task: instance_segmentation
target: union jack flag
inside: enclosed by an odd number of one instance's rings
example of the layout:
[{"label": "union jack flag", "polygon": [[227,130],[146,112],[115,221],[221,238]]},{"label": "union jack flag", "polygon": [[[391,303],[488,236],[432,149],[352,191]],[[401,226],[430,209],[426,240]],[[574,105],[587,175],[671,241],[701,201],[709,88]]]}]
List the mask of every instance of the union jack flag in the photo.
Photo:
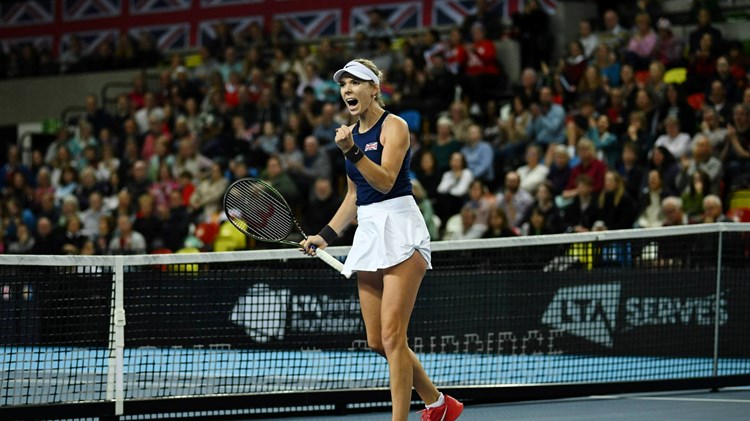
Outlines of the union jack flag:
[{"label": "union jack flag", "polygon": [[122,7],[121,0],[63,0],[63,19],[67,21],[88,20],[120,16]]},{"label": "union jack flag", "polygon": [[[449,25],[460,25],[468,14],[470,15],[476,12],[476,1],[462,0],[436,0],[433,6],[433,12],[432,21],[433,25],[438,25],[442,26]],[[497,7],[500,7],[502,2],[498,0],[488,0],[490,10],[496,10]]]},{"label": "union jack flag", "polygon": [[101,30],[71,33],[67,33],[63,35],[60,47],[61,52],[67,51],[69,47],[71,35],[76,35],[80,40],[82,48],[84,54],[90,54],[96,51],[103,43],[112,43],[116,40],[118,33],[118,29],[110,29],[108,30]]},{"label": "union jack flag", "polygon": [[181,11],[191,9],[192,5],[192,0],[130,0],[130,15],[138,15],[158,13]]},{"label": "union jack flag", "polygon": [[187,49],[190,45],[190,25],[186,23],[181,24],[152,26],[136,28],[130,29],[129,33],[136,39],[140,33],[145,32],[149,33],[155,41],[159,49],[169,51]]},{"label": "union jack flag", "polygon": [[[466,16],[476,13],[476,1],[462,0],[435,0],[433,8],[432,25],[457,25],[462,23]],[[524,5],[524,0],[488,0],[489,7],[490,11],[500,11],[504,17],[510,17],[515,13],[522,10]],[[539,5],[546,12],[551,15],[556,13],[558,0],[538,0]]]},{"label": "union jack flag", "polygon": [[323,36],[333,36],[341,34],[341,9],[329,9],[327,10],[314,10],[301,12],[278,14],[274,15],[274,19],[278,19],[282,21],[287,29],[298,39],[308,39]]},{"label": "union jack flag", "polygon": [[219,22],[223,22],[227,24],[231,32],[236,35],[244,32],[252,22],[256,22],[263,26],[264,20],[264,16],[252,16],[240,18],[204,21],[200,22],[198,34],[198,44],[201,46],[206,45],[210,45],[211,41],[216,38],[214,27]]},{"label": "union jack flag", "polygon": [[54,22],[55,15],[54,0],[36,0],[34,1],[20,1],[8,3],[4,2],[0,4],[0,26],[24,26],[46,24]]},{"label": "union jack flag", "polygon": [[[503,16],[512,16],[514,13],[522,11],[524,6],[525,0],[504,0],[502,5],[503,9]],[[547,14],[552,15],[556,14],[557,8],[557,0],[538,0],[538,4]]]},{"label": "union jack flag", "polygon": [[220,7],[224,6],[244,4],[251,3],[260,3],[265,0],[201,0],[201,6],[205,8],[212,7]]},{"label": "union jack flag", "polygon": [[407,29],[421,28],[423,26],[422,17],[422,2],[406,2],[402,3],[390,4],[387,5],[375,4],[364,6],[353,7],[351,11],[351,29],[366,25],[369,21],[368,12],[373,9],[376,8],[383,13],[391,28],[396,31]]},{"label": "union jack flag", "polygon": [[367,143],[364,150],[365,152],[375,150],[379,149],[378,148],[378,142],[370,142],[372,143]]}]

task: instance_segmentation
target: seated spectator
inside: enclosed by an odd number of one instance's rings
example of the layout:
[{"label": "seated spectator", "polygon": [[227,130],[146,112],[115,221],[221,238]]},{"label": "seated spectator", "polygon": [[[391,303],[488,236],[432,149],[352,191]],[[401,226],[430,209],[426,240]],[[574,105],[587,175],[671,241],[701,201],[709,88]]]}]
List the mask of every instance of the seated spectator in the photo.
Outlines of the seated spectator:
[{"label": "seated spectator", "polygon": [[720,124],[718,113],[711,107],[703,107],[702,112],[702,119],[699,125],[698,131],[692,139],[693,145],[699,136],[703,136],[707,137],[711,145],[712,154],[718,157],[722,151],[727,132],[727,128]]},{"label": "seated spectator", "polygon": [[626,189],[632,198],[636,199],[638,197],[643,184],[642,180],[644,176],[645,170],[638,159],[638,153],[637,146],[629,142],[628,142],[623,145],[621,158],[618,162],[616,168],[623,180]]},{"label": "seated spectator", "polygon": [[567,185],[572,169],[570,165],[570,156],[567,149],[564,145],[557,145],[553,147],[552,160],[547,162],[551,162],[547,179],[551,184],[553,195],[556,196],[561,195]]},{"label": "seated spectator", "polygon": [[605,91],[610,92],[610,88],[615,88],[621,86],[621,79],[620,75],[621,71],[621,64],[615,52],[606,44],[599,44],[596,49],[594,55],[591,60],[591,65],[597,68],[601,73],[602,83]]},{"label": "seated spectator", "polygon": [[[342,199],[334,194],[333,186],[329,177],[319,177],[314,180],[303,214],[301,225],[303,231],[307,233],[318,232],[329,222],[336,212],[341,203]],[[340,241],[334,241],[334,244],[340,244]]]},{"label": "seated spectator", "polygon": [[534,225],[532,218],[534,213],[540,213],[543,221],[543,232],[546,234],[555,234],[563,231],[562,222],[560,212],[555,202],[551,182],[545,181],[538,185],[534,193],[534,201],[531,207],[527,211],[523,218],[521,226],[521,232],[525,235],[532,231],[536,231],[541,234],[540,227]]},{"label": "seated spectator", "polygon": [[542,151],[538,145],[532,144],[527,147],[525,157],[526,164],[519,167],[516,171],[521,179],[521,188],[532,194],[536,190],[538,186],[546,180],[549,173],[549,168],[544,164],[540,162]]},{"label": "seated spectator", "polygon": [[577,41],[572,41],[567,44],[567,54],[565,58],[561,59],[558,67],[560,72],[559,77],[564,80],[563,85],[569,93],[575,97],[575,90],[582,78],[586,68],[588,67],[588,62],[584,52],[583,46]]},{"label": "seated spectator", "polygon": [[586,19],[582,19],[579,23],[578,30],[578,42],[582,45],[585,57],[590,60],[593,57],[596,50],[599,45],[599,37],[592,30],[592,24],[590,20]]},{"label": "seated spectator", "polygon": [[606,86],[601,73],[598,68],[592,65],[588,65],[585,70],[583,76],[579,82],[575,93],[576,102],[588,101],[598,110],[604,107],[608,99],[607,97]]},{"label": "seated spectator", "polygon": [[490,212],[488,220],[487,229],[481,238],[490,238],[513,237],[518,236],[518,231],[511,226],[502,208],[493,208]]},{"label": "seated spectator", "polygon": [[303,158],[300,166],[293,164],[288,169],[289,175],[293,177],[301,191],[302,196],[306,198],[317,178],[322,178],[332,179],[332,168],[328,152],[321,149],[318,139],[313,136],[308,136],[304,139],[303,150]]},{"label": "seated spectator", "polygon": [[437,188],[436,209],[437,213],[441,220],[446,221],[451,216],[458,213],[464,202],[470,185],[474,178],[473,174],[466,166],[466,162],[463,155],[459,152],[455,152],[451,155],[450,164],[450,169],[442,174],[441,180]]},{"label": "seated spectator", "polygon": [[576,193],[572,195],[573,201],[568,205],[561,209],[563,222],[567,226],[566,232],[587,232],[592,230],[595,222],[600,220],[601,218],[594,194],[594,183],[592,177],[585,173],[581,173],[576,177],[575,184]]},{"label": "seated spectator", "polygon": [[503,189],[496,196],[496,207],[503,209],[511,225],[516,228],[520,227],[526,213],[533,204],[534,200],[530,193],[525,190],[520,188],[521,180],[519,174],[514,171],[511,171],[506,174]]},{"label": "seated spectator", "polygon": [[716,67],[716,60],[718,56],[718,52],[712,35],[708,33],[704,33],[701,37],[699,46],[697,50],[688,55],[686,89],[689,94],[702,93],[715,73]]},{"label": "seated spectator", "polygon": [[591,194],[596,195],[602,190],[604,182],[604,175],[607,169],[605,164],[596,157],[596,152],[592,141],[584,138],[579,141],[576,147],[580,161],[577,165],[572,168],[571,173],[562,195],[566,199],[570,199],[576,196],[580,189],[577,187],[579,175],[584,174],[590,176],[592,190]]},{"label": "seated spectator", "polygon": [[125,187],[130,193],[133,198],[137,198],[144,194],[148,193],[152,181],[148,177],[148,171],[146,162],[142,160],[137,160],[132,167],[132,174]]},{"label": "seated spectator", "polygon": [[72,215],[66,219],[61,238],[61,250],[63,254],[75,255],[80,254],[82,248],[87,239],[87,238],[81,231],[82,227],[81,222],[77,215]]},{"label": "seated spectator", "polygon": [[487,225],[490,212],[495,206],[495,197],[481,180],[476,179],[471,182],[468,193],[468,199],[464,206],[471,206],[476,210],[477,218],[477,223]]},{"label": "seated spectator", "polygon": [[453,122],[449,117],[443,116],[438,119],[437,123],[436,134],[430,148],[435,157],[437,171],[441,174],[448,170],[450,166],[449,162],[454,152],[459,152],[463,144],[453,135]]},{"label": "seated spectator", "polygon": [[447,117],[449,117],[452,124],[452,131],[455,139],[462,143],[467,141],[469,128],[474,123],[469,115],[467,107],[462,101],[454,101],[450,106]]},{"label": "seated spectator", "polygon": [[597,152],[597,157],[605,163],[608,168],[615,168],[622,154],[622,149],[619,141],[616,135],[610,132],[610,118],[606,115],[600,115],[595,120],[592,116],[586,135],[593,143]]},{"label": "seated spectator", "polygon": [[634,66],[635,71],[641,71],[647,69],[655,53],[657,44],[657,36],[651,26],[651,17],[645,13],[640,13],[636,16],[634,30],[627,46],[624,61]]},{"label": "seated spectator", "polygon": [[664,99],[658,113],[659,118],[672,116],[678,119],[680,127],[685,132],[692,136],[696,129],[696,112],[688,103],[684,96],[681,86],[673,83],[666,85]]},{"label": "seated spectator", "polygon": [[182,199],[182,195],[179,190],[172,190],[169,194],[169,201],[167,206],[159,205],[157,214],[158,218],[161,222],[160,236],[163,241],[163,246],[170,250],[176,251],[182,249],[188,234],[191,221],[188,209],[184,204]]},{"label": "seated spectator", "polygon": [[680,159],[687,154],[688,154],[690,146],[690,135],[681,130],[679,121],[677,117],[671,115],[666,117],[664,121],[665,133],[657,138],[654,147],[663,147],[667,149],[675,159]]},{"label": "seated spectator", "polygon": [[428,198],[430,200],[437,197],[437,188],[441,180],[442,174],[438,170],[436,164],[436,159],[434,154],[430,149],[422,151],[419,155],[419,161],[418,165],[414,170],[416,177]]},{"label": "seated spectator", "polygon": [[94,191],[89,194],[88,203],[89,205],[87,209],[81,212],[79,216],[82,224],[82,234],[88,238],[93,240],[99,233],[99,225],[101,217],[109,215],[109,211],[104,208],[103,195],[98,191]]},{"label": "seated spectator", "polygon": [[530,107],[531,113],[531,121],[528,127],[527,135],[529,140],[538,144],[544,148],[547,153],[543,162],[551,162],[551,145],[562,143],[565,139],[565,111],[562,106],[553,103],[553,93],[551,88],[544,87],[540,90],[538,103],[532,103]]},{"label": "seated spectator", "polygon": [[[662,183],[662,188],[664,189],[665,193],[671,196],[679,196],[680,192],[677,190],[676,183],[676,178],[679,171],[679,165],[673,156],[665,146],[654,147],[651,153],[648,164],[648,170],[654,169],[659,172]],[[644,186],[647,181],[645,178],[642,182]]]},{"label": "seated spectator", "polygon": [[684,53],[685,47],[684,42],[682,38],[674,34],[671,21],[666,18],[660,18],[657,22],[658,38],[655,53],[655,58],[661,62],[668,69],[684,66],[685,61]]},{"label": "seated spectator", "polygon": [[146,251],[149,252],[163,247],[164,242],[160,235],[162,231],[161,228],[163,221],[159,220],[154,198],[148,193],[138,197],[138,207],[133,224],[133,229],[142,234],[146,242]]},{"label": "seated spectator", "polygon": [[706,136],[702,134],[697,134],[694,139],[692,146],[692,158],[685,156],[680,160],[680,172],[676,175],[675,184],[678,192],[684,192],[692,175],[698,171],[703,171],[708,177],[708,182],[705,186],[707,191],[706,194],[719,194],[720,184],[723,170],[721,160],[712,155],[712,148],[710,142]]},{"label": "seated spectator", "polygon": [[710,11],[707,9],[700,9],[697,16],[698,20],[698,26],[689,35],[689,54],[694,54],[700,50],[700,46],[704,38],[704,35],[709,35],[711,38],[713,43],[719,50],[723,49],[723,44],[724,42],[721,30],[712,25],[712,17]]},{"label": "seated spectator", "polygon": [[647,185],[642,190],[638,198],[638,217],[636,221],[635,227],[642,228],[649,228],[662,226],[664,218],[661,205],[661,201],[668,196],[662,186],[662,180],[661,175],[658,170],[653,169],[648,172],[647,178]]},{"label": "seated spectator", "polygon": [[734,107],[734,124],[728,126],[725,144],[720,157],[724,161],[725,181],[726,188],[730,190],[735,187],[750,185],[750,106],[739,104]]},{"label": "seated spectator", "polygon": [[114,225],[114,219],[109,215],[104,215],[99,218],[97,233],[92,236],[87,236],[88,240],[94,242],[95,254],[100,255],[105,255],[109,254],[109,245],[114,235],[115,228]]},{"label": "seated spectator", "polygon": [[702,206],[704,197],[710,194],[710,189],[707,187],[710,186],[710,180],[707,174],[703,171],[697,170],[690,176],[690,180],[687,186],[682,190],[681,197],[683,204],[683,211],[687,214],[689,219],[694,219],[700,216],[703,212]]},{"label": "seated spectator", "polygon": [[199,219],[203,221],[213,221],[220,213],[222,209],[222,198],[228,186],[228,181],[223,175],[223,167],[218,163],[214,163],[210,170],[198,184],[190,199],[190,208],[192,212],[198,214]]},{"label": "seated spectator", "polygon": [[477,217],[476,210],[471,206],[463,206],[458,214],[454,215],[447,220],[443,240],[448,241],[457,240],[480,239],[487,229],[487,226],[477,222]]},{"label": "seated spectator", "polygon": [[142,254],[146,253],[147,245],[145,238],[141,233],[133,230],[133,223],[130,216],[124,214],[117,217],[117,231],[110,242],[108,247],[110,254],[119,255]]},{"label": "seated spectator", "polygon": [[616,11],[611,9],[604,12],[603,17],[604,29],[598,35],[600,42],[610,47],[611,50],[617,52],[623,49],[627,43],[629,36],[628,31],[621,26],[619,21],[619,17]]},{"label": "seated spectator", "polygon": [[35,244],[32,248],[32,254],[43,255],[51,255],[60,253],[62,245],[62,241],[60,237],[60,232],[56,227],[53,221],[43,216],[38,218],[36,226]]},{"label": "seated spectator", "polygon": [[662,226],[673,226],[686,225],[689,223],[688,218],[683,209],[681,198],[670,196],[663,199],[661,203],[662,213],[664,216]]},{"label": "seated spectator", "polygon": [[480,179],[486,183],[491,185],[494,181],[494,168],[493,163],[494,153],[490,143],[482,139],[482,128],[478,125],[474,124],[469,127],[467,139],[464,146],[461,148],[461,152],[465,159],[469,170],[471,171],[474,177]]},{"label": "seated spectator", "polygon": [[636,212],[634,199],[628,192],[625,187],[622,177],[615,170],[608,170],[605,176],[604,188],[598,197],[598,211],[600,220],[604,223],[604,228],[608,230],[627,229],[632,228],[636,218]]},{"label": "seated spectator", "polygon": [[[496,156],[496,160],[500,160],[500,165],[504,168],[509,169],[516,168],[519,164],[523,151],[527,144],[527,130],[531,115],[529,109],[529,104],[522,95],[517,95],[513,97],[511,104],[507,104],[507,114],[504,106],[501,110],[498,126],[499,130],[498,137],[498,148]],[[540,160],[543,153],[540,150]]]},{"label": "seated spectator", "polygon": [[55,190],[55,200],[58,205],[62,202],[63,198],[74,194],[78,186],[78,173],[72,166],[66,166],[60,171],[59,182]]},{"label": "seated spectator", "polygon": [[9,241],[5,252],[9,254],[30,254],[34,249],[36,241],[29,228],[26,224],[21,224],[16,227],[16,235],[14,240]]},{"label": "seated spectator", "polygon": [[718,113],[719,119],[719,124],[725,126],[733,121],[733,112],[734,102],[729,97],[729,92],[721,81],[715,80],[707,84],[709,88],[706,97],[705,105],[713,108]]},{"label": "seated spectator", "polygon": [[179,141],[178,149],[173,168],[174,175],[179,177],[188,172],[193,177],[203,173],[207,169],[211,167],[213,161],[196,151],[195,146],[193,141],[189,139],[183,139]]},{"label": "seated spectator", "polygon": [[723,207],[721,199],[715,195],[707,195],[703,200],[702,206],[703,212],[698,218],[694,219],[694,222],[699,223],[709,223],[734,222],[723,213]]},{"label": "seated spectator", "polygon": [[522,232],[524,236],[545,235],[558,233],[558,231],[554,231],[550,229],[550,226],[547,220],[548,216],[542,209],[534,207],[531,211],[529,218],[529,222],[524,224],[522,228]]},{"label": "seated spectator", "polygon": [[[293,209],[301,204],[301,199],[299,191],[296,184],[289,174],[283,171],[278,156],[274,155],[268,159],[265,169],[260,173],[260,178],[268,183],[279,192]],[[220,207],[221,196],[217,198],[217,203]]]}]

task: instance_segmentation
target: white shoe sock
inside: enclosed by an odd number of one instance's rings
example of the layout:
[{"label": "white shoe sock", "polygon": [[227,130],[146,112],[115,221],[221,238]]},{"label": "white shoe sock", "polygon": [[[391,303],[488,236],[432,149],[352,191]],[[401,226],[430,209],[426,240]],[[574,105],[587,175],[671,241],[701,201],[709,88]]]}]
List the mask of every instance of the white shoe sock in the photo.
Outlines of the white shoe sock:
[{"label": "white shoe sock", "polygon": [[445,404],[445,401],[443,393],[440,393],[440,394],[437,400],[433,403],[429,405],[426,405],[426,408],[430,409],[433,408],[437,408]]}]

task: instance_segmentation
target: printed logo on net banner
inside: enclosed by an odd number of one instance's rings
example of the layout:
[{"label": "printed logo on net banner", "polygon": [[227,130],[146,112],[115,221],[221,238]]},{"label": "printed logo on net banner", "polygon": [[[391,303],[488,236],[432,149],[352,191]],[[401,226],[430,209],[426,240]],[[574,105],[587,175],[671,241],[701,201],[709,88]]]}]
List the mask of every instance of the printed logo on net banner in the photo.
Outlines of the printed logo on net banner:
[{"label": "printed logo on net banner", "polygon": [[309,334],[313,333],[338,334],[359,334],[365,331],[360,315],[359,303],[356,297],[336,298],[324,294],[314,295],[295,295],[288,289],[273,288],[266,284],[258,283],[249,288],[244,296],[240,297],[230,316],[232,322],[243,327],[248,336],[254,341],[260,343],[267,343],[271,341],[282,341],[291,334]]},{"label": "printed logo on net banner", "polygon": [[[569,334],[609,348],[614,347],[614,334],[641,327],[650,326],[712,326],[716,323],[714,318],[716,298],[715,294],[701,297],[635,296],[626,298],[624,305],[624,320],[617,320],[620,308],[621,285],[617,283],[565,287],[558,290],[542,316],[542,323],[563,330]],[[718,318],[719,326],[724,326],[729,320],[727,300],[722,292],[719,302],[719,311]]]}]

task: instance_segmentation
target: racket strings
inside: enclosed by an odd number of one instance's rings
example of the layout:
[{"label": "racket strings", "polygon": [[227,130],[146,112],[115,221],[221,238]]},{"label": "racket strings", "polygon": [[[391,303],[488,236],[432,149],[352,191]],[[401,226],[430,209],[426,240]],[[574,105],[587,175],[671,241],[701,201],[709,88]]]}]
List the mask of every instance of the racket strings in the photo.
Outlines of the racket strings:
[{"label": "racket strings", "polygon": [[227,193],[227,203],[229,217],[242,224],[249,234],[265,239],[278,240],[286,238],[292,230],[293,219],[285,201],[265,189],[261,184],[237,184]]}]

